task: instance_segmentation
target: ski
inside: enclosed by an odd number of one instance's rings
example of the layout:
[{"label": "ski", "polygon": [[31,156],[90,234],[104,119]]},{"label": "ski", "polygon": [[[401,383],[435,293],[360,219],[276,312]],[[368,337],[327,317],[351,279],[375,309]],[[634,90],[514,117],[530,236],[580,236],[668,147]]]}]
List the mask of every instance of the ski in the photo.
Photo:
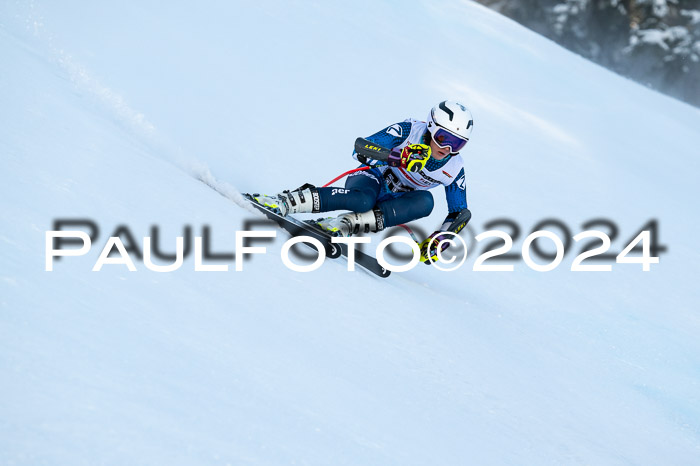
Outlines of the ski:
[{"label": "ski", "polygon": [[[389,276],[391,272],[385,268],[381,266],[375,258],[356,247],[354,255],[354,263],[365,270],[382,278],[385,278]],[[319,227],[315,221],[307,220],[305,223],[313,230],[330,238],[332,238],[332,236]],[[348,245],[341,243],[333,243],[337,246],[340,247],[341,255],[347,258],[348,256]]]},{"label": "ski", "polygon": [[[293,236],[310,236],[318,240],[324,245],[327,258],[335,259],[342,255],[347,258],[348,250],[347,245],[336,243],[332,243],[330,234],[322,230],[313,222],[305,222],[290,216],[284,217],[273,210],[266,207],[258,203],[251,194],[242,193],[242,197],[252,206]],[[375,258],[356,248],[355,251],[355,264],[361,268],[379,277],[384,278],[388,277],[391,272],[380,265]],[[209,180],[204,178],[199,178],[203,183],[223,196],[230,199],[230,195],[218,187]]]},{"label": "ski", "polygon": [[[378,263],[377,259],[365,253],[357,248],[355,248],[355,264],[369,272],[381,278],[387,278],[392,272],[383,267]],[[347,258],[348,252],[348,246],[344,244],[337,244],[340,246],[342,255]]]},{"label": "ski", "polygon": [[[348,245],[339,243],[332,243],[332,236],[318,227],[314,221],[302,221],[291,216],[284,217],[280,215],[273,210],[257,202],[252,195],[248,194],[242,194],[254,207],[276,223],[282,228],[294,236],[307,235],[319,240],[326,248],[326,257],[334,259],[344,255],[347,259],[348,251]],[[391,272],[379,264],[376,259],[355,247],[355,264],[369,272],[382,278],[388,277]]]},{"label": "ski", "polygon": [[332,243],[330,236],[318,229],[307,223],[290,216],[284,217],[273,210],[262,205],[256,201],[253,195],[245,193],[242,195],[252,206],[293,236],[310,236],[319,241],[324,245],[326,257],[333,259],[340,257],[341,253],[341,245]]}]

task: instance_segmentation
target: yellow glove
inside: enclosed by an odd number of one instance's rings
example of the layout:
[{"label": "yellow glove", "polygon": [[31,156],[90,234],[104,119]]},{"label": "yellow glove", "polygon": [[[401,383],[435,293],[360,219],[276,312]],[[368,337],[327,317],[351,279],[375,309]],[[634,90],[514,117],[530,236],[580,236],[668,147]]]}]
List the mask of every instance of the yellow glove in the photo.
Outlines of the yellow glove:
[{"label": "yellow glove", "polygon": [[429,146],[422,144],[413,144],[405,147],[401,150],[396,149],[392,150],[387,162],[389,166],[394,166],[403,168],[410,172],[418,172],[422,170],[431,155],[431,150]]},{"label": "yellow glove", "polygon": [[442,231],[436,231],[425,239],[420,245],[421,256],[420,261],[427,264],[438,261],[437,251],[439,244],[441,253],[449,247],[450,243],[449,241],[445,241],[440,245],[441,241],[448,239],[448,235],[444,235]]}]

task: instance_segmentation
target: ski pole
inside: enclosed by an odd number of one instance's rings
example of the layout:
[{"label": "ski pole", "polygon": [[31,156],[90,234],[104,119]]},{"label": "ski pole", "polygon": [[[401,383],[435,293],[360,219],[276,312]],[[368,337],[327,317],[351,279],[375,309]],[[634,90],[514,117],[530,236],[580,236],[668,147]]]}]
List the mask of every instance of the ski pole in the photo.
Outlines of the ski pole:
[{"label": "ski pole", "polygon": [[398,226],[406,230],[413,240],[415,242],[420,246],[421,244],[416,235],[410,227],[404,224],[400,224],[396,226]]},{"label": "ski pole", "polygon": [[321,187],[327,187],[331,185],[331,184],[344,177],[355,172],[367,170],[371,168],[372,167],[367,166],[361,167],[354,169],[348,171],[343,173]]}]

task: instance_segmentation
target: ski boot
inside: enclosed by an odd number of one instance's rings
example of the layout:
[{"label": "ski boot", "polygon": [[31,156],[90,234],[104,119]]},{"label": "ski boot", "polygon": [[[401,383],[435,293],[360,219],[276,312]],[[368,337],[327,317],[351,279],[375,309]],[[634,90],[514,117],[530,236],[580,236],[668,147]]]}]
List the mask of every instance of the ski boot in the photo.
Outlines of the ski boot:
[{"label": "ski boot", "polygon": [[367,233],[380,231],[384,229],[383,213],[378,209],[374,209],[363,213],[347,213],[334,218],[319,219],[315,222],[320,228],[328,233],[332,236],[340,236],[347,237],[358,234],[361,232]]},{"label": "ski boot", "polygon": [[318,190],[314,187],[307,184],[293,191],[286,190],[276,195],[255,195],[254,198],[260,204],[273,210],[283,216],[294,213],[316,213],[320,212],[320,200]]}]

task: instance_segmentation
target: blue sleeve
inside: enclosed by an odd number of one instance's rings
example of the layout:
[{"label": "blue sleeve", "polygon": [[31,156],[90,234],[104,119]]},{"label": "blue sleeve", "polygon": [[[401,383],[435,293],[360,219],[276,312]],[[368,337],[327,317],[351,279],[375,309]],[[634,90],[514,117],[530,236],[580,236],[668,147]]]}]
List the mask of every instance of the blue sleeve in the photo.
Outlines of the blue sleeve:
[{"label": "blue sleeve", "polygon": [[[389,126],[377,132],[366,138],[368,140],[384,148],[392,149],[402,144],[408,137],[411,131],[412,124],[409,122],[401,122]],[[374,166],[386,165],[382,162],[374,160],[369,160],[364,164]],[[353,150],[353,158],[357,159],[357,155]]]},{"label": "blue sleeve", "polygon": [[464,209],[468,208],[466,196],[466,182],[464,168],[462,168],[452,183],[446,186],[445,189],[446,198],[448,206],[448,211],[450,214],[454,213],[458,213]]}]

